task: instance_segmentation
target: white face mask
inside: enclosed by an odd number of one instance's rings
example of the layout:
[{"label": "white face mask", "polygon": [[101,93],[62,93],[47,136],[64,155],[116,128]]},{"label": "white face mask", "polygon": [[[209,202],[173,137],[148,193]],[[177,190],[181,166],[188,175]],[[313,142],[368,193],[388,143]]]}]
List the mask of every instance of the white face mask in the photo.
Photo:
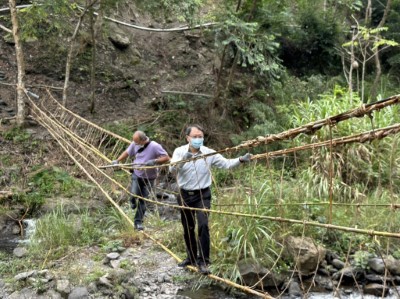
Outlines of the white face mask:
[{"label": "white face mask", "polygon": [[204,138],[191,138],[191,143],[192,147],[196,149],[200,149],[201,146],[203,146]]}]

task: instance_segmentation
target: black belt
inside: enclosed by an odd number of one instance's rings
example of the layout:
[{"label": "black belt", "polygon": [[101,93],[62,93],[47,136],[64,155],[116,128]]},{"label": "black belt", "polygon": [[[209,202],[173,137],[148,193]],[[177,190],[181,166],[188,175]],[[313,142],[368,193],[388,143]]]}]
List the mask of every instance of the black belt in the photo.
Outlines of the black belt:
[{"label": "black belt", "polygon": [[190,190],[180,189],[182,193],[184,193],[188,195],[193,195],[203,193],[209,190],[210,188],[211,187],[206,187],[208,188],[194,190]]}]

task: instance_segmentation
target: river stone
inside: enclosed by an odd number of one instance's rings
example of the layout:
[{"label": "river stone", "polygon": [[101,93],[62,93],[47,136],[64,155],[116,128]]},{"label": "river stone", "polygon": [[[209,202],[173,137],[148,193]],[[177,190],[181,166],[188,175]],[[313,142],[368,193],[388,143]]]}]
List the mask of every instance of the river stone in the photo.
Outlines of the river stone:
[{"label": "river stone", "polygon": [[59,279],[61,280],[57,280],[56,287],[56,289],[59,293],[67,295],[68,294],[71,292],[71,286],[69,280],[63,279]]},{"label": "river stone", "polygon": [[278,287],[283,284],[285,278],[284,274],[273,273],[266,268],[262,266],[256,261],[252,259],[245,259],[238,261],[239,272],[242,278],[246,285],[255,285],[266,288],[273,287]]},{"label": "river stone", "polygon": [[332,263],[332,260],[335,259],[340,259],[339,255],[336,253],[330,250],[327,250],[326,255],[326,260],[328,263]]},{"label": "river stone", "polygon": [[339,270],[344,268],[345,267],[345,263],[344,262],[340,260],[335,258],[336,259],[333,259],[331,263],[336,269],[340,269]]},{"label": "river stone", "polygon": [[389,256],[385,258],[385,263],[387,268],[392,275],[400,275],[400,261],[395,259],[393,256]]},{"label": "river stone", "polygon": [[119,258],[120,256],[120,254],[116,252],[112,252],[108,254],[107,253],[107,258],[111,260],[115,260]]},{"label": "river stone", "polygon": [[21,229],[19,225],[14,225],[12,228],[12,234],[17,235],[19,235],[21,233]]},{"label": "river stone", "polygon": [[62,298],[61,294],[60,294],[54,290],[50,289],[51,290],[46,291],[43,295],[44,298],[49,299],[62,299]]},{"label": "river stone", "polygon": [[320,287],[324,288],[326,290],[331,291],[333,290],[335,286],[334,283],[329,276],[319,275],[315,275],[314,278],[315,283]]},{"label": "river stone", "polygon": [[98,291],[97,284],[95,282],[91,282],[88,286],[87,288],[88,288],[89,293],[96,293]]},{"label": "river stone", "polygon": [[380,258],[374,257],[376,258],[371,258],[368,262],[368,266],[377,273],[379,274],[383,274],[385,270],[385,265],[382,259]]},{"label": "river stone", "polygon": [[38,271],[38,273],[37,274],[41,276],[46,278],[46,279],[50,281],[54,279],[54,274],[48,270],[46,269]]},{"label": "river stone", "polygon": [[333,280],[338,280],[343,276],[342,282],[349,282],[351,283],[355,281],[353,280],[359,281],[363,275],[363,270],[359,268],[353,268],[352,266],[348,266],[335,273],[332,277]]},{"label": "river stone", "polygon": [[330,274],[329,270],[328,270],[325,268],[319,268],[317,273],[327,276],[331,275]]},{"label": "river stone", "polygon": [[89,298],[89,293],[86,287],[77,287],[72,290],[72,292],[68,295],[68,299],[82,299]]},{"label": "river stone", "polygon": [[302,292],[300,286],[298,282],[292,280],[289,284],[289,289],[288,291],[290,298],[297,298],[302,297]]},{"label": "river stone", "polygon": [[321,246],[316,244],[311,238],[307,237],[298,237],[290,236],[285,239],[285,243],[286,253],[295,263],[298,270],[300,271],[301,275],[309,275],[316,272],[320,263],[325,259],[326,249]]},{"label": "river stone", "polygon": [[28,250],[26,248],[22,247],[16,247],[13,251],[13,253],[15,256],[20,258],[24,256],[28,253]]},{"label": "river stone", "polygon": [[24,280],[36,274],[36,271],[34,270],[30,271],[17,274],[14,278],[14,279],[18,281],[19,280]]},{"label": "river stone", "polygon": [[157,278],[157,282],[160,283],[167,282],[168,276],[166,273],[163,273],[159,274]]},{"label": "river stone", "polygon": [[129,37],[121,35],[117,33],[112,36],[109,37],[109,39],[114,45],[116,47],[119,49],[125,49],[129,47],[130,43]]},{"label": "river stone", "polygon": [[382,297],[386,296],[389,290],[388,288],[380,284],[372,283],[373,284],[368,284],[364,286],[364,294],[366,294],[375,296]]},{"label": "river stone", "polygon": [[120,262],[120,260],[111,260],[110,263],[111,267],[115,269],[119,268]]},{"label": "river stone", "polygon": [[393,281],[393,278],[389,277],[384,278],[383,276],[376,274],[371,273],[366,275],[365,276],[366,280],[377,283],[382,283],[386,280],[387,281]]},{"label": "river stone", "polygon": [[30,288],[24,288],[23,290],[17,291],[13,293],[9,296],[8,295],[7,299],[13,299],[30,298],[37,298],[36,291]]},{"label": "river stone", "polygon": [[113,288],[113,286],[107,277],[107,275],[105,275],[99,278],[99,284],[105,286],[110,287],[108,288]]}]

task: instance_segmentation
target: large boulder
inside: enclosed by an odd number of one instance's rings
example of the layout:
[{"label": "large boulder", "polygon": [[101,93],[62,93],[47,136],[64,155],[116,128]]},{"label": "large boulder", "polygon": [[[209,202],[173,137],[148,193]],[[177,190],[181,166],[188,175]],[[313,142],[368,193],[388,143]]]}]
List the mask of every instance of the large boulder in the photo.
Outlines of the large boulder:
[{"label": "large boulder", "polygon": [[298,237],[290,236],[285,239],[285,245],[286,255],[295,263],[296,267],[300,274],[306,276],[312,274],[316,272],[320,263],[325,259],[326,249],[319,245],[315,244],[311,238],[305,237]]},{"label": "large boulder", "polygon": [[279,288],[283,283],[286,277],[282,274],[273,273],[268,269],[259,264],[259,262],[253,259],[244,259],[239,261],[238,262],[238,266],[241,277],[245,285],[257,287],[261,289],[270,288]]},{"label": "large boulder", "polygon": [[115,24],[110,24],[109,27],[109,35],[108,37],[109,39],[115,47],[121,50],[125,49],[129,47],[131,43],[129,38],[128,36],[122,28]]}]

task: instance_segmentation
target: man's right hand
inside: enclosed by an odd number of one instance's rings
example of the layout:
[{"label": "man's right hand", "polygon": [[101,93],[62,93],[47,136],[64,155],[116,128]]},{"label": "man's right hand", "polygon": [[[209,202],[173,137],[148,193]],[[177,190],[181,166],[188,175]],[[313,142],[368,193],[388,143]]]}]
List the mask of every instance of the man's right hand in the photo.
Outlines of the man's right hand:
[{"label": "man's right hand", "polygon": [[186,152],[182,158],[182,160],[186,160],[192,158],[193,156],[194,155],[190,152]]},{"label": "man's right hand", "polygon": [[111,165],[118,165],[119,163],[119,161],[117,160],[113,160],[111,163]]}]

